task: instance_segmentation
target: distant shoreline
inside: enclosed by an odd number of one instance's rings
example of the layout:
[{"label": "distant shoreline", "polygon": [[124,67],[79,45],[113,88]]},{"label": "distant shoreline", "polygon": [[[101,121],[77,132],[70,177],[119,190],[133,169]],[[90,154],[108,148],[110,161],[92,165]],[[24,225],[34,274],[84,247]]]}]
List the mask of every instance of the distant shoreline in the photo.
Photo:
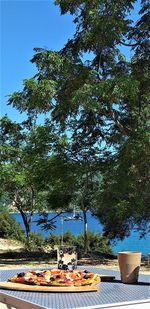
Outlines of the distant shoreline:
[{"label": "distant shoreline", "polygon": [[[20,212],[16,210],[14,211],[9,211],[10,214],[20,214]],[[50,214],[54,213],[55,214],[59,214],[59,213],[58,213],[55,211],[45,211],[45,213]],[[60,215],[62,214],[69,213],[67,214],[72,214],[73,212],[74,211],[65,211],[61,213],[60,213]],[[40,212],[37,211],[33,212],[33,214],[41,214],[44,212]],[[76,213],[81,213],[83,212],[78,210],[76,211],[75,212]],[[27,214],[31,212],[27,211],[26,211]],[[87,213],[89,211],[88,209]]]}]

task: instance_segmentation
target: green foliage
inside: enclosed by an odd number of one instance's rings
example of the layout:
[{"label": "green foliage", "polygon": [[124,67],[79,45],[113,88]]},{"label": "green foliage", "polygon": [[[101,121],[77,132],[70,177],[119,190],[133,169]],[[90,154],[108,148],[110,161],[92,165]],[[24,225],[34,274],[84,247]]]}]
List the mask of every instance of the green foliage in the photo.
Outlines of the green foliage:
[{"label": "green foliage", "polygon": [[29,245],[28,242],[26,239],[25,243],[27,246],[28,249],[28,244],[29,246],[29,248],[30,250],[35,251],[40,250],[38,251],[43,251],[44,247],[44,243],[45,243],[43,238],[41,234],[39,233],[31,233],[30,236],[30,244]]},{"label": "green foliage", "polygon": [[[110,244],[109,246],[109,242],[107,238],[98,233],[88,232],[87,236],[88,240],[88,252],[92,253],[103,254],[112,254],[112,250]],[[76,243],[79,248],[80,249],[84,249],[84,235],[82,234],[78,236],[76,240]]]},{"label": "green foliage", "polygon": [[[76,32],[73,39],[68,42],[62,51],[62,56],[73,55],[79,80],[85,67],[88,66],[88,74],[82,80],[79,87],[74,88],[76,81],[73,70],[71,76],[68,70],[68,74],[72,83],[70,95],[70,102],[69,109],[65,112],[67,125],[70,116],[70,126],[73,132],[72,137],[72,149],[78,158],[87,163],[88,177],[91,163],[95,160],[104,162],[106,164],[97,166],[102,175],[103,182],[99,183],[93,195],[92,205],[93,211],[99,218],[104,225],[106,234],[113,238],[117,237],[123,239],[135,225],[141,230],[141,237],[149,231],[150,212],[148,207],[149,193],[149,144],[147,132],[149,128],[148,120],[150,111],[148,102],[150,97],[149,86],[150,67],[149,38],[149,5],[147,1],[141,1],[139,20],[135,23],[127,18],[133,7],[134,1],[95,1],[91,2],[59,0],[55,3],[59,5],[62,14],[69,13],[75,16]],[[132,48],[133,57],[127,62],[118,49],[120,45]],[[66,107],[64,95],[70,87],[68,82],[61,89],[61,98],[57,102],[57,109],[62,105]],[[82,52],[86,53],[87,61],[83,62]],[[78,56],[82,61],[78,70]],[[87,52],[92,52],[89,62]]]},{"label": "green foliage", "polygon": [[76,243],[76,238],[70,231],[66,231],[68,232],[65,232],[63,236],[63,240],[64,244],[71,245],[77,244]]},{"label": "green foliage", "polygon": [[[87,237],[88,235],[88,252],[98,254],[112,254],[112,250],[108,240],[107,238],[98,233],[88,232]],[[77,246],[77,250],[79,251],[84,250],[84,235],[82,234],[76,237],[69,231],[68,231],[64,233],[63,238],[63,243],[64,245],[73,246]],[[46,238],[45,241],[46,244],[52,246],[50,247],[54,248],[54,245],[60,245],[61,241],[61,237],[59,235],[55,234],[52,234]]]},{"label": "green foliage", "polygon": [[0,237],[5,238],[16,239],[14,240],[24,241],[24,235],[23,231],[20,226],[16,221],[9,213],[10,212],[4,211],[0,211]]},{"label": "green foliage", "polygon": [[50,234],[49,236],[45,238],[45,244],[51,246],[54,250],[54,246],[56,245],[60,245],[60,240],[61,242],[60,237],[60,235],[54,234]]},{"label": "green foliage", "polygon": [[[42,208],[42,196],[44,208],[67,208],[70,203],[75,203],[83,210],[85,227],[86,225],[86,213],[89,208],[99,217],[105,227],[106,234],[109,234],[111,238],[118,237],[122,238],[129,234],[130,227],[136,224],[143,232],[148,230],[146,224],[150,220],[150,216],[147,205],[148,195],[148,173],[147,168],[149,143],[147,139],[149,108],[149,65],[150,61],[149,44],[149,4],[143,0],[140,5],[139,18],[136,22],[129,19],[135,0],[122,0],[118,1],[100,0],[91,1],[75,0],[56,0],[55,2],[60,8],[62,14],[69,13],[73,15],[76,28],[75,34],[60,51],[56,52],[38,48],[34,49],[35,53],[31,61],[37,68],[37,73],[34,77],[24,81],[23,91],[16,92],[9,97],[8,103],[21,112],[26,112],[27,120],[22,124],[14,124],[5,116],[2,121],[2,158],[3,162],[2,171],[2,178],[3,188],[11,197],[17,194],[19,207],[23,210],[31,210]],[[50,120],[46,119],[43,126],[37,126],[37,116],[41,113],[45,114],[50,111]],[[132,58],[127,61],[120,51],[121,47],[131,48]],[[49,193],[44,195],[39,192],[44,191]],[[86,240],[86,230],[84,236]]]},{"label": "green foliage", "polygon": [[[56,141],[56,136],[49,121],[46,121],[44,126],[38,126],[32,123],[33,119],[25,121],[21,124],[14,123],[6,116],[1,119],[1,138],[3,142],[1,146],[1,173],[0,177],[1,183],[0,193],[2,201],[6,195],[10,205],[11,203],[20,213],[24,222],[27,237],[29,242],[32,219],[32,215],[36,211],[40,212],[47,209],[49,203],[48,200],[48,192],[52,192],[52,186],[58,182],[55,175],[55,181],[53,175],[57,174],[56,169],[58,170],[57,163],[57,157],[55,154],[55,165],[54,162],[54,156],[50,157],[49,153],[54,149],[54,145]],[[56,201],[59,200],[57,196]],[[49,189],[51,184],[51,190]]]},{"label": "green foliage", "polygon": [[[36,112],[40,113],[41,112],[43,111],[43,106],[45,110],[45,111],[49,111],[51,107],[51,106],[48,102],[49,98],[54,96],[55,90],[55,82],[52,80],[42,80],[38,82],[33,78],[32,78],[28,80],[24,80],[24,90],[25,95],[23,97],[21,92],[16,92],[11,95],[9,100],[9,104],[13,104],[11,105],[17,107],[18,110],[22,111],[22,110],[26,111],[30,110],[30,113],[35,111],[35,104],[36,106]],[[43,104],[41,106],[41,102],[45,102],[44,107]],[[30,100],[28,99],[30,96]]]},{"label": "green foliage", "polygon": [[[60,245],[61,243],[61,236],[57,234],[50,234],[49,236],[45,238],[45,242],[46,244],[51,246],[53,249],[55,245]],[[70,231],[68,231],[64,233],[63,237],[63,241],[64,245],[75,245],[77,243],[76,238]]]},{"label": "green foliage", "polygon": [[149,185],[150,185],[149,177],[150,155],[149,141],[146,132],[139,135],[139,133],[125,143],[117,158],[110,164],[108,169],[103,176],[103,181],[99,191],[96,194],[97,214],[104,226],[105,234],[110,238],[119,238],[123,239],[125,236],[129,235],[132,228],[139,229],[141,237],[150,231],[149,221],[150,219],[150,210],[148,206],[150,197]]}]

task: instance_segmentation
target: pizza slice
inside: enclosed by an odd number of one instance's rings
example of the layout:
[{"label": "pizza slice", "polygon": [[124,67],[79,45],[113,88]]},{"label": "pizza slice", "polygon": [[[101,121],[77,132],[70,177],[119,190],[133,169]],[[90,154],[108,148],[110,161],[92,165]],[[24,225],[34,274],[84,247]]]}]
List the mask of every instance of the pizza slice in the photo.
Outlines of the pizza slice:
[{"label": "pizza slice", "polygon": [[25,272],[18,273],[18,274],[10,278],[9,281],[16,283],[20,283],[36,285],[58,286],[64,286],[62,287],[73,286],[78,287],[80,286],[96,284],[96,283],[100,282],[100,278],[98,274],[95,274],[86,270],[66,270],[53,269],[49,270],[36,270]]}]

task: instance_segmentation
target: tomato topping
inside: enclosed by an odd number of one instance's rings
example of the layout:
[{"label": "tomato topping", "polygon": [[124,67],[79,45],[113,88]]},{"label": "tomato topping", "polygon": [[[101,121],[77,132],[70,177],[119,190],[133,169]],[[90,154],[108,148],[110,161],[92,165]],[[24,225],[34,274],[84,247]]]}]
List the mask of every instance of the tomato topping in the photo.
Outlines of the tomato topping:
[{"label": "tomato topping", "polygon": [[24,283],[25,281],[26,280],[22,277],[20,277],[18,281],[20,283]]}]

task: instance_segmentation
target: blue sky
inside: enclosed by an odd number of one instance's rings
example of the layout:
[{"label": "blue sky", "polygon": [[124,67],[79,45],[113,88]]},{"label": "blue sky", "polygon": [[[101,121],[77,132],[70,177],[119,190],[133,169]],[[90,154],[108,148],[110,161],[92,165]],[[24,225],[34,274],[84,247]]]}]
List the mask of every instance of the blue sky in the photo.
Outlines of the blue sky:
[{"label": "blue sky", "polygon": [[58,50],[63,47],[66,41],[71,37],[74,32],[75,27],[72,21],[72,17],[68,14],[64,16],[60,16],[59,7],[54,5],[53,1],[27,0],[12,1],[2,0],[1,5],[2,19],[1,24],[2,36],[1,41],[2,49],[1,53],[2,53],[1,75],[2,83],[1,100],[2,104],[1,109],[1,113],[3,116],[6,112],[14,120],[19,121],[15,118],[21,117],[16,111],[9,106],[6,105],[7,99],[7,95],[15,91],[22,89],[22,80],[33,76],[35,72],[35,66],[29,61],[33,55],[33,47],[45,47],[49,49]]},{"label": "blue sky", "polygon": [[[22,117],[14,109],[7,105],[7,95],[15,91],[22,89],[22,82],[24,79],[32,77],[36,71],[34,65],[29,61],[33,55],[33,47],[40,47],[55,50],[60,50],[67,41],[73,35],[75,28],[74,24],[72,23],[73,17],[68,14],[61,16],[60,13],[59,7],[54,5],[54,0],[19,0],[15,1],[11,0],[1,0],[1,54],[2,58],[1,69],[1,83],[2,87],[1,94],[1,115],[7,114],[13,120],[19,121]],[[137,20],[138,4],[137,2],[134,12],[132,13],[132,17]],[[130,53],[126,51],[126,55],[130,56]]]}]

